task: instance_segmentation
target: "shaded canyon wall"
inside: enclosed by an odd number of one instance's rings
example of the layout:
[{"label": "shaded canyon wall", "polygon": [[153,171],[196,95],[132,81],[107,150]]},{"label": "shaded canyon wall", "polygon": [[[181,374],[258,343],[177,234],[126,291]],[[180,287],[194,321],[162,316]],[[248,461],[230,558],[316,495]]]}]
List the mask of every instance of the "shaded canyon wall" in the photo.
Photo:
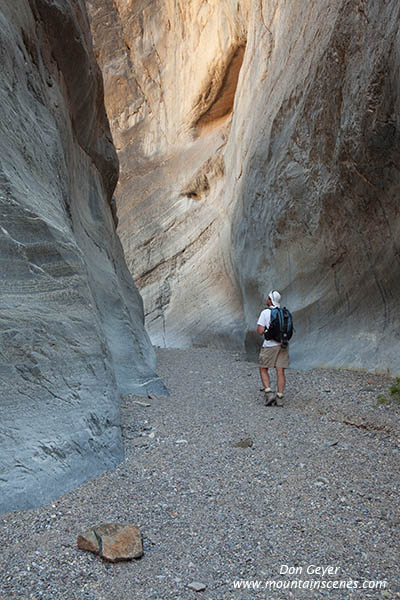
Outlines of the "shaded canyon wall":
[{"label": "shaded canyon wall", "polygon": [[[243,74],[242,87],[237,99],[237,134],[243,154],[242,175],[230,192],[237,200],[233,222],[232,251],[248,326],[252,327],[250,315],[256,313],[265,276],[281,290],[285,299],[295,312],[297,331],[292,353],[293,363],[298,366],[325,365],[386,370],[400,374],[400,323],[398,309],[400,294],[400,213],[399,208],[400,160],[400,58],[399,3],[389,2],[300,2],[266,3],[247,47],[249,60]],[[250,60],[260,47],[270,45],[269,61]],[[252,102],[245,92],[253,84],[258,101]],[[250,125],[241,115],[253,115]]]},{"label": "shaded canyon wall", "polygon": [[285,303],[294,310],[296,334],[292,347],[293,366],[331,365],[400,372],[400,341],[398,307],[400,287],[399,220],[399,45],[399,4],[394,0],[379,5],[371,0],[282,1],[274,0],[143,2],[87,0],[98,58],[104,74],[106,105],[121,164],[121,176],[117,191],[119,230],[131,272],[144,298],[147,326],[154,342],[166,346],[199,344],[256,346],[255,323],[269,288],[281,289]]},{"label": "shaded canyon wall", "polygon": [[143,327],[142,303],[125,264],[111,209],[112,194],[118,177],[118,162],[105,113],[102,79],[93,54],[86,10],[83,1],[16,0],[0,7],[0,117],[0,239],[1,255],[0,358],[1,406],[0,435],[0,512],[35,506],[73,487],[123,459],[119,420],[119,397],[121,393],[144,393],[163,390],[162,384],[154,372],[154,353]]}]

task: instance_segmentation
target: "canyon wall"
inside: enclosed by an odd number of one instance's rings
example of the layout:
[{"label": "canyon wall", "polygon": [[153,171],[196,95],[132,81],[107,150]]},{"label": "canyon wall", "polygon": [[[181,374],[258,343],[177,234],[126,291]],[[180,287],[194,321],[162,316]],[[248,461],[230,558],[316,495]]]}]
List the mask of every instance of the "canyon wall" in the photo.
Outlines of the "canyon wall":
[{"label": "canyon wall", "polygon": [[93,54],[86,9],[83,1],[15,0],[0,7],[0,208],[0,241],[2,274],[0,318],[0,379],[1,383],[0,456],[0,511],[20,509],[43,503],[119,462],[123,457],[119,417],[119,397],[121,393],[163,392],[163,385],[154,372],[154,352],[143,327],[143,306],[126,266],[121,245],[115,231],[112,196],[118,176],[118,162],[105,113],[102,79]]},{"label": "canyon wall", "polygon": [[236,345],[243,343],[243,314],[240,295],[230,260],[231,216],[226,212],[225,189],[227,175],[224,154],[231,126],[234,98],[246,44],[247,10],[234,0],[174,2],[127,2],[111,0],[87,0],[98,61],[103,70],[107,111],[121,166],[121,174],[116,194],[119,220],[118,230],[124,249],[128,266],[144,299],[147,329],[154,343],[163,346],[188,346],[193,344]]},{"label": "canyon wall", "polygon": [[292,365],[302,367],[325,365],[372,369],[400,373],[400,338],[397,306],[400,291],[399,216],[399,4],[394,0],[378,5],[372,0],[259,0],[182,0],[172,1],[87,0],[97,56],[104,74],[106,106],[121,164],[121,175],[116,195],[120,234],[130,270],[144,298],[147,326],[154,343],[167,346],[201,344],[256,348],[255,322],[270,288],[279,289],[294,314],[296,331],[292,347]]},{"label": "canyon wall", "polygon": [[[281,290],[285,300],[295,313],[296,341],[292,349],[293,364],[299,366],[324,365],[385,370],[400,374],[400,321],[397,309],[400,295],[400,214],[399,210],[400,158],[400,29],[400,5],[396,2],[376,3],[372,1],[300,2],[265,2],[247,46],[248,52],[240,92],[237,99],[235,135],[240,141],[243,160],[240,180],[238,166],[230,178],[234,183],[229,193],[236,199],[233,223],[232,252],[248,327],[252,326],[252,316],[257,310],[265,279]],[[259,61],[250,58],[261,47],[270,48],[269,60]],[[232,142],[225,159],[231,163],[236,150]],[[252,85],[258,100],[251,99],[246,92]]]}]

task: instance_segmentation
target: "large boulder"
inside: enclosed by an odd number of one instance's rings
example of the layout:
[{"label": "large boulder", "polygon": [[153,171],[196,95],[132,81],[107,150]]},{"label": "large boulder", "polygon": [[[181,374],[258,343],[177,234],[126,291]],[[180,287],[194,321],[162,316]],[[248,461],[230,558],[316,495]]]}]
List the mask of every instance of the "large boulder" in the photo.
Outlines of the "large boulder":
[{"label": "large boulder", "polygon": [[2,274],[0,321],[0,410],[0,512],[35,506],[79,484],[97,473],[118,463],[123,457],[119,419],[119,397],[121,393],[160,393],[164,387],[154,372],[155,361],[152,347],[143,327],[142,301],[133,286],[116,233],[112,208],[112,196],[118,175],[118,163],[104,108],[102,79],[93,54],[86,10],[83,1],[15,0],[0,6],[0,239]]},{"label": "large boulder", "polygon": [[97,55],[104,74],[106,105],[121,164],[121,176],[117,191],[119,230],[130,270],[144,298],[148,328],[154,342],[165,346],[200,344],[255,346],[254,327],[268,290],[278,288],[295,315],[296,336],[292,346],[293,366],[325,365],[355,367],[400,372],[400,319],[397,307],[400,288],[398,195],[399,177],[399,10],[398,0],[384,2],[343,0],[295,2],[236,0],[179,0],[175,3],[114,0],[87,0]]}]

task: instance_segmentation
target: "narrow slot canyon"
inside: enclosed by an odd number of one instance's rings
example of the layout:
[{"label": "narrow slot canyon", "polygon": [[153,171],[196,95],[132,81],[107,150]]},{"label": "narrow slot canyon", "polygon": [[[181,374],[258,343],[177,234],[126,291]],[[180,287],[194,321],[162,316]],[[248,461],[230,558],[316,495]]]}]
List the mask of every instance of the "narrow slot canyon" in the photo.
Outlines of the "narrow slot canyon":
[{"label": "narrow slot canyon", "polygon": [[295,317],[297,334],[292,349],[293,364],[299,367],[324,366],[364,368],[395,374],[400,370],[397,348],[400,340],[396,301],[399,295],[399,225],[397,200],[399,135],[396,45],[381,46],[382,39],[398,39],[395,9],[390,3],[381,19],[371,6],[366,19],[358,4],[328,2],[324,8],[317,2],[283,4],[272,0],[258,4],[249,0],[213,2],[192,1],[173,5],[98,1],[87,1],[95,47],[105,84],[105,104],[121,165],[116,197],[120,236],[130,272],[144,300],[147,330],[155,347],[189,347],[195,345],[243,349],[254,357],[259,343],[253,327],[270,288],[279,289]]},{"label": "narrow slot canyon", "polygon": [[[399,471],[400,341],[400,169],[400,6],[397,0],[166,0],[17,0],[0,4],[0,259],[2,267],[0,314],[0,528],[2,543],[0,597],[40,600],[190,600],[196,595],[208,600],[233,600],[269,598],[322,599],[339,589],[341,600],[399,598],[400,584],[397,568]],[[294,333],[288,349],[281,336],[264,335],[282,303],[294,317]]]}]

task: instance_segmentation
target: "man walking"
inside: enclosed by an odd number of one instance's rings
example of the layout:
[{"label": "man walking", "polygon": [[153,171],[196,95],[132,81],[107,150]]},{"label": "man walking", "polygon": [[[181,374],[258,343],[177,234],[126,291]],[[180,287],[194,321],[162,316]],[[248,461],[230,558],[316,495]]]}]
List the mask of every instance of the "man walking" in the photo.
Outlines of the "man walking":
[{"label": "man walking", "polygon": [[[280,405],[282,400],[286,381],[285,374],[285,369],[289,367],[289,353],[288,346],[282,347],[280,342],[273,339],[269,340],[264,339],[263,345],[260,352],[259,358],[260,372],[265,398],[265,405],[268,406],[279,403]],[[267,303],[267,308],[261,312],[260,316],[257,323],[257,331],[261,336],[268,329],[271,319],[271,308],[280,308],[281,295],[276,291],[272,291],[268,294]],[[272,390],[268,368],[275,368],[277,377],[277,394]]]}]

